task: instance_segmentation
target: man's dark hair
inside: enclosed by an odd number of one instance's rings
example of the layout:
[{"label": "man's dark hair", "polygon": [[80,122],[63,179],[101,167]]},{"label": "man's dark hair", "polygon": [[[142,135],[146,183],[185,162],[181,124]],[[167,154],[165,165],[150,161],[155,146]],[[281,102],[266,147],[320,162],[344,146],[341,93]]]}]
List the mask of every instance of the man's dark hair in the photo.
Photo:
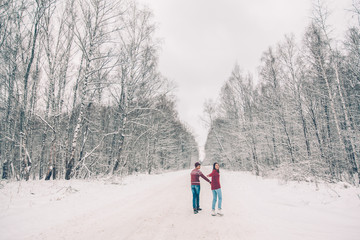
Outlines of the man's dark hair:
[{"label": "man's dark hair", "polygon": [[200,166],[198,165],[202,165],[198,162],[196,162],[195,165],[195,167]]}]

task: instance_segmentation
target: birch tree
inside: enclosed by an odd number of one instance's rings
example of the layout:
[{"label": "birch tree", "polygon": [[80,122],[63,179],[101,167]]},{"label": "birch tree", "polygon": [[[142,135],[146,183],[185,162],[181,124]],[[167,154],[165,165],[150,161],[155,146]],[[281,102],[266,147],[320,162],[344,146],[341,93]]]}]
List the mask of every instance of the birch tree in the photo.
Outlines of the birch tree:
[{"label": "birch tree", "polygon": [[78,69],[79,74],[78,75],[77,83],[79,87],[79,111],[74,130],[70,150],[70,155],[66,161],[66,170],[65,179],[70,179],[73,174],[73,169],[75,162],[75,155],[77,148],[80,131],[84,118],[85,106],[89,107],[94,99],[94,95],[102,88],[92,88],[98,82],[102,85],[108,73],[108,70],[112,68],[111,64],[114,62],[110,59],[111,49],[107,48],[106,44],[109,39],[109,35],[115,30],[111,28],[111,25],[115,20],[119,13],[115,11],[118,10],[114,4],[106,0],[93,0],[91,1],[79,1],[79,5],[78,7],[81,14],[79,18],[79,22],[74,27],[76,42],[81,52],[81,63]]},{"label": "birch tree", "polygon": [[[127,128],[131,117],[142,111],[142,108],[149,108],[141,105],[141,101],[151,98],[151,94],[159,88],[159,82],[161,85],[161,79],[156,71],[157,61],[154,52],[157,46],[153,39],[153,35],[155,27],[151,21],[152,14],[146,9],[139,9],[136,3],[130,3],[128,9],[121,18],[124,27],[123,31],[119,32],[120,46],[119,57],[118,82],[114,85],[120,91],[120,95],[114,94],[116,103],[118,104],[118,113],[119,118],[117,122],[119,134],[119,140],[117,144],[117,153],[112,172],[116,172],[120,168],[126,166],[127,162],[123,154]],[[131,121],[136,124],[136,120]]]}]

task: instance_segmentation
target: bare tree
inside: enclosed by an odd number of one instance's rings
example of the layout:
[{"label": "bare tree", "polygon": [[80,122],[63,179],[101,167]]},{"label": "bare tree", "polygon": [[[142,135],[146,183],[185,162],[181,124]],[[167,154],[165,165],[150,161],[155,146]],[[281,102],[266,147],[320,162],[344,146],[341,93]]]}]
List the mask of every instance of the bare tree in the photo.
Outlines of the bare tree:
[{"label": "bare tree", "polygon": [[150,21],[153,13],[146,9],[139,9],[136,3],[130,3],[127,11],[121,18],[125,30],[120,32],[119,37],[121,41],[121,48],[119,54],[119,62],[120,66],[118,72],[120,82],[114,84],[120,91],[120,95],[113,94],[118,105],[118,113],[119,117],[118,122],[119,140],[117,146],[117,153],[113,168],[113,173],[127,164],[126,157],[123,157],[124,145],[130,117],[140,111],[144,106],[139,105],[140,101],[148,98],[147,94],[151,94],[159,85],[159,76],[154,70],[156,67],[156,59],[154,59],[154,52],[156,49],[156,43],[152,38],[155,27]]},{"label": "bare tree", "polygon": [[81,52],[81,63],[79,67],[79,73],[77,83],[81,86],[79,94],[80,95],[79,104],[79,111],[74,130],[70,151],[70,155],[66,161],[66,170],[65,179],[70,179],[74,173],[73,172],[73,168],[75,164],[75,154],[77,147],[80,130],[84,120],[85,105],[90,106],[94,98],[94,94],[102,88],[92,88],[92,84],[103,81],[109,73],[109,69],[112,69],[113,62],[110,57],[111,50],[106,48],[106,44],[109,40],[110,34],[115,30],[110,27],[118,15],[116,4],[114,4],[106,0],[94,0],[92,1],[79,1],[79,11],[81,12],[80,19],[74,29],[75,32],[76,42]]}]

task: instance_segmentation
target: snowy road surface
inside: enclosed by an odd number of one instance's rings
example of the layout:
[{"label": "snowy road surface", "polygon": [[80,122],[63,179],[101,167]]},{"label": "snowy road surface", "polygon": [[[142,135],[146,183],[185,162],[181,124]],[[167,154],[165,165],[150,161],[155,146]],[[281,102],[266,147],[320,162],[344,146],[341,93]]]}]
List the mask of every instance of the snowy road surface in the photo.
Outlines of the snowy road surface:
[{"label": "snowy road surface", "polygon": [[[191,210],[190,170],[156,175],[143,175],[126,177],[120,184],[111,184],[121,182],[115,180],[81,181],[77,180],[65,181],[37,181],[6,183],[2,182],[0,186],[0,239],[107,239],[154,239],[158,240],[169,239],[221,239],[228,240],[237,239],[250,240],[254,239],[319,240],[360,240],[360,190],[344,184],[330,185],[321,185],[319,191],[315,191],[315,185],[304,183],[295,183],[281,184],[276,180],[258,178],[248,173],[221,171],[221,180],[223,195],[223,217],[210,215],[212,197],[209,184],[203,180],[201,185],[200,204],[204,210],[195,216]],[[203,174],[210,173],[210,167],[202,167]]]}]

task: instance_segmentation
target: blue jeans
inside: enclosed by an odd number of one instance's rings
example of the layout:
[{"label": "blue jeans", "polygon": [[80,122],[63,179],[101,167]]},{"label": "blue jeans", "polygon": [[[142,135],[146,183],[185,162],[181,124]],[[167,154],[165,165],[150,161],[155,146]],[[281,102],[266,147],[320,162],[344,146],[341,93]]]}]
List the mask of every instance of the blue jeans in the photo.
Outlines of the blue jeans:
[{"label": "blue jeans", "polygon": [[196,209],[200,207],[199,204],[200,187],[200,186],[201,185],[191,185],[191,189],[193,196],[193,208]]},{"label": "blue jeans", "polygon": [[217,197],[219,201],[218,202],[218,208],[221,209],[222,201],[222,195],[221,188],[214,190],[212,190],[213,196],[212,209],[215,210],[215,206],[217,201]]}]

